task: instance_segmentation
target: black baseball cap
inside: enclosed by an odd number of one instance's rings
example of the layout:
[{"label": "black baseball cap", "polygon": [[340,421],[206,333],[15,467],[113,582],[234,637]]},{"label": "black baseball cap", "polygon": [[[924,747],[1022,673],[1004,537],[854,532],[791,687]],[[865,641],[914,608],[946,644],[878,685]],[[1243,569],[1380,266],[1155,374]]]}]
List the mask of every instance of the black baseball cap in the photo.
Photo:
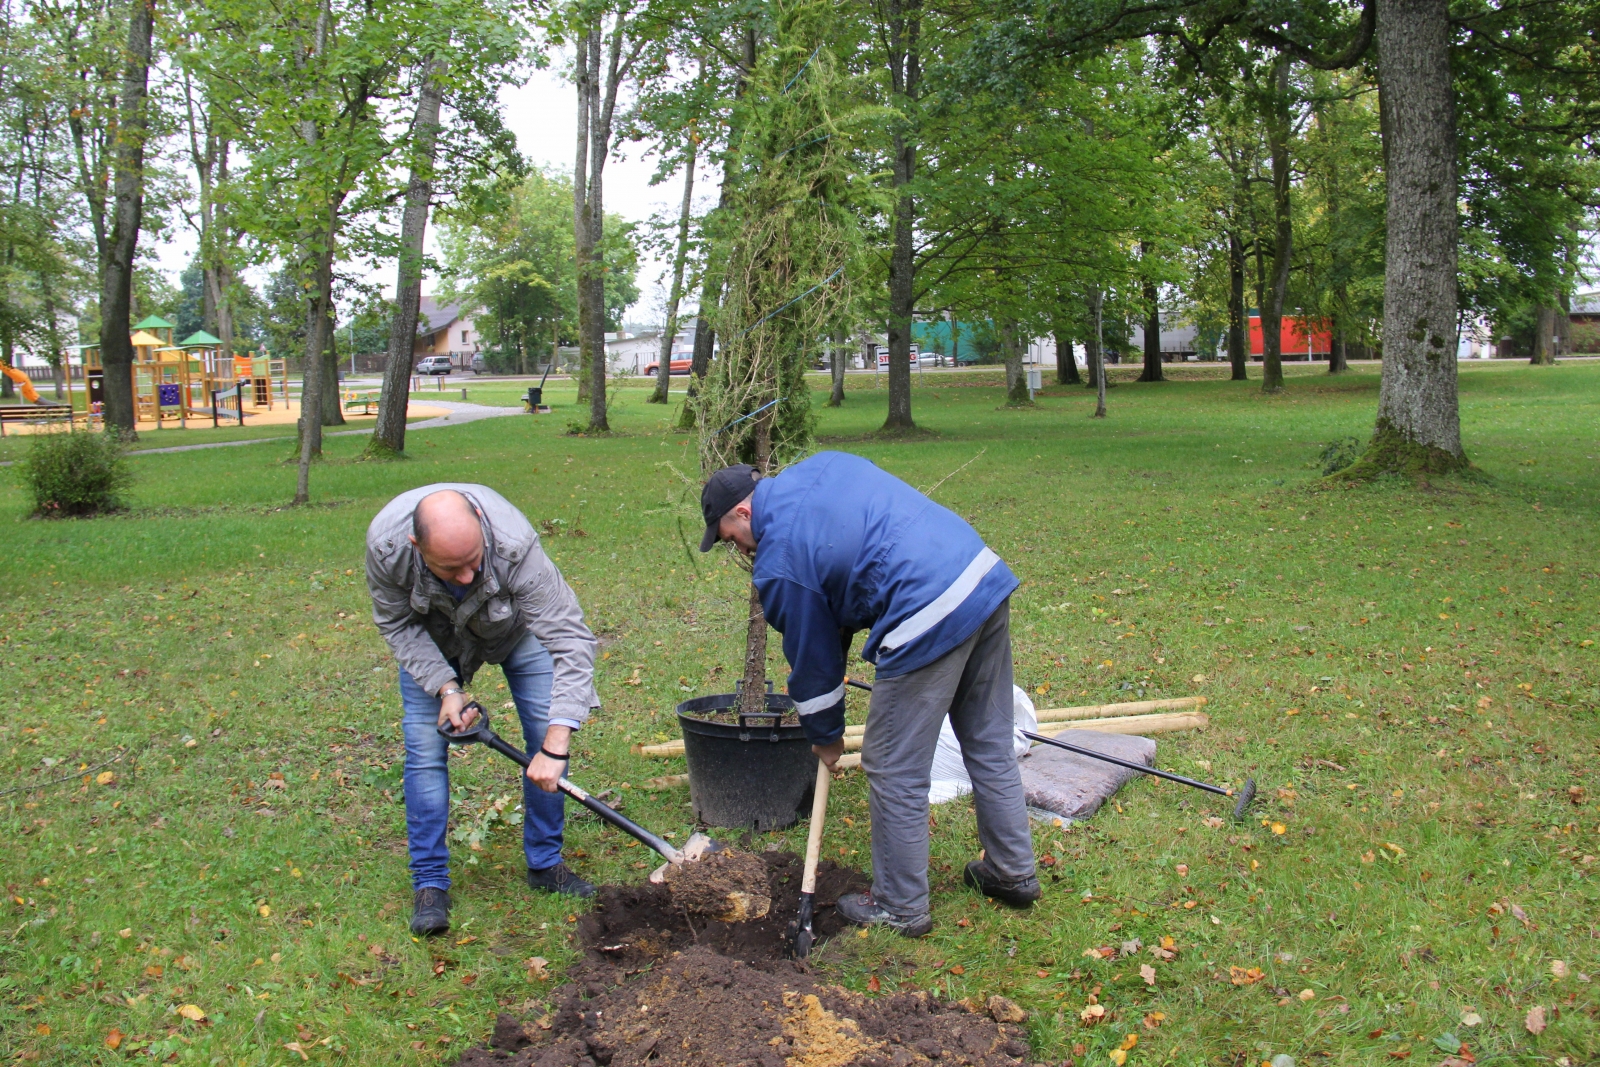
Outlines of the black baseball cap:
[{"label": "black baseball cap", "polygon": [[756,469],[748,464],[737,464],[720,469],[713,474],[704,486],[702,493],[702,512],[707,526],[699,550],[707,553],[718,542],[720,521],[732,508],[751,494],[755,482],[760,476]]}]

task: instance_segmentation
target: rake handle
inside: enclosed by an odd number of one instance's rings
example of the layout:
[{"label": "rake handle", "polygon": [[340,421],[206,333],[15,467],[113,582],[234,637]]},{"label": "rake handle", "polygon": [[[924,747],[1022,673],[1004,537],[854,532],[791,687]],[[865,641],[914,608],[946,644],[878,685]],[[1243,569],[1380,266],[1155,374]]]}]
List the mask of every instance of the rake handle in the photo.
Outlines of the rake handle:
[{"label": "rake handle", "polygon": [[1117,765],[1124,768],[1204,790],[1222,796],[1232,796],[1231,791],[1218,786],[1074,745],[1048,736],[1025,730],[1020,732],[1030,740],[1054,746],[1077,754]]}]

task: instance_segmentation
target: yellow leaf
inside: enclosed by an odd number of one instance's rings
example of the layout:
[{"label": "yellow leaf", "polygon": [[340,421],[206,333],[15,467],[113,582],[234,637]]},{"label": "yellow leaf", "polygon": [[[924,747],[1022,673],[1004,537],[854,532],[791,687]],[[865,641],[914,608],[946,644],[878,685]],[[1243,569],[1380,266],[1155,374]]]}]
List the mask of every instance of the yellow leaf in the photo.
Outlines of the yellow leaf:
[{"label": "yellow leaf", "polygon": [[1111,1050],[1108,1055],[1112,1063],[1117,1067],[1123,1067],[1127,1059],[1127,1053],[1120,1048]]},{"label": "yellow leaf", "polygon": [[1126,1051],[1133,1049],[1138,1043],[1138,1035],[1130,1033],[1126,1035],[1119,1047],[1121,1050]]},{"label": "yellow leaf", "polygon": [[1309,988],[1303,990],[1298,994],[1298,998],[1303,1001],[1309,1001],[1315,998],[1315,994],[1313,990]]},{"label": "yellow leaf", "polygon": [[263,904],[257,908],[258,914],[262,917],[269,917],[271,914],[271,909],[269,905]]},{"label": "yellow leaf", "polygon": [[1242,986],[1254,984],[1264,979],[1264,972],[1258,968],[1245,968],[1234,965],[1229,968],[1231,983],[1237,986]]},{"label": "yellow leaf", "polygon": [[1270,827],[1271,831],[1274,835],[1281,835],[1285,834],[1287,829],[1286,825],[1280,822],[1273,822]]},{"label": "yellow leaf", "polygon": [[193,1021],[200,1021],[206,1018],[206,1012],[196,1004],[183,1004],[178,1010],[178,1014],[184,1018]]},{"label": "yellow leaf", "polygon": [[110,771],[103,771],[95,777],[96,784],[103,786],[111,784],[116,780],[116,775]]},{"label": "yellow leaf", "polygon": [[1080,1019],[1087,1024],[1092,1025],[1105,1015],[1106,1010],[1104,1006],[1099,1004],[1088,1004],[1080,1013]]},{"label": "yellow leaf", "polygon": [[1405,850],[1393,843],[1386,843],[1381,847],[1391,852],[1396,858],[1404,857],[1406,854]]}]

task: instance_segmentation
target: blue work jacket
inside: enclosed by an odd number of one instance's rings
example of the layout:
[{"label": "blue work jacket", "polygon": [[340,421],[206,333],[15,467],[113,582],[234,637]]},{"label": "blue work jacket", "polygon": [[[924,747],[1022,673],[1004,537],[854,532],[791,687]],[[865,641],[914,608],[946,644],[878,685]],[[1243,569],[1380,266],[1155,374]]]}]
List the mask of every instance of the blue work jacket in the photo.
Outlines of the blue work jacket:
[{"label": "blue work jacket", "polygon": [[752,532],[758,546],[752,575],[768,623],[782,634],[784,651],[791,668],[787,692],[796,700],[807,737],[818,746],[834,742],[843,734],[845,660],[855,632],[869,630],[861,657],[876,665],[878,678],[901,676],[929,664],[966,641],[1019,585],[1017,578],[964,519],[860,456],[824,451],[756,484],[752,504]]}]

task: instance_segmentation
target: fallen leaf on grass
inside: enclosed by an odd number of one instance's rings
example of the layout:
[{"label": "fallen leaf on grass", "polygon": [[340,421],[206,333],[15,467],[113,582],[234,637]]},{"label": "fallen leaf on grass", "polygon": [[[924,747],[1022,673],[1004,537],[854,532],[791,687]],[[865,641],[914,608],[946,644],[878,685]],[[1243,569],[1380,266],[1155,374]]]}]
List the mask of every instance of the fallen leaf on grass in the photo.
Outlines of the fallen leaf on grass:
[{"label": "fallen leaf on grass", "polygon": [[1537,1005],[1528,1011],[1524,1022],[1525,1028],[1530,1034],[1539,1035],[1548,1027],[1544,1007]]},{"label": "fallen leaf on grass", "polygon": [[881,980],[876,974],[869,976],[868,985],[869,992],[878,993],[881,989]]},{"label": "fallen leaf on grass", "polygon": [[1526,928],[1531,929],[1532,925],[1523,909],[1513,902],[1509,907],[1512,916]]},{"label": "fallen leaf on grass", "polygon": [[548,960],[539,956],[534,956],[523,962],[527,971],[527,975],[530,981],[545,981],[550,977],[547,970]]},{"label": "fallen leaf on grass", "polygon": [[1225,825],[1224,820],[1215,816],[1207,816],[1202,820],[1203,824],[1213,829],[1220,828]]},{"label": "fallen leaf on grass", "polygon": [[1566,978],[1569,973],[1569,968],[1565,961],[1559,960],[1553,960],[1550,965],[1550,972],[1554,978],[1561,979]]},{"label": "fallen leaf on grass", "polygon": [[107,1035],[104,1041],[105,1046],[109,1049],[114,1051],[118,1049],[126,1036],[120,1029],[113,1028]]},{"label": "fallen leaf on grass", "polygon": [[95,779],[97,785],[104,786],[114,783],[116,780],[116,775],[110,771],[104,771],[97,775]]},{"label": "fallen leaf on grass", "polygon": [[1242,986],[1255,984],[1264,978],[1264,972],[1258,968],[1245,968],[1234,965],[1229,967],[1230,979],[1231,983],[1236,986]]},{"label": "fallen leaf on grass", "polygon": [[1157,1011],[1146,1014],[1142,1020],[1142,1024],[1145,1028],[1153,1031],[1159,1028],[1160,1024],[1167,1018],[1166,1013]]},{"label": "fallen leaf on grass", "polygon": [[1394,1059],[1401,1060],[1411,1057],[1412,1051],[1408,1048],[1403,1048],[1389,1052],[1388,1056]]},{"label": "fallen leaf on grass", "polygon": [[1106,1010],[1104,1006],[1099,1004],[1088,1004],[1080,1013],[1080,1019],[1087,1025],[1093,1025],[1101,1019],[1105,1014]]},{"label": "fallen leaf on grass", "polygon": [[1311,989],[1307,988],[1302,990],[1297,996],[1302,1001],[1309,1001],[1315,999],[1315,992]]},{"label": "fallen leaf on grass", "polygon": [[299,1055],[302,1061],[308,1061],[309,1057],[299,1041],[293,1041],[283,1044],[284,1048]]},{"label": "fallen leaf on grass", "polygon": [[1271,831],[1274,835],[1281,835],[1285,834],[1287,829],[1286,825],[1280,822],[1273,822],[1270,827]]},{"label": "fallen leaf on grass", "polygon": [[1113,1049],[1108,1054],[1108,1056],[1115,1067],[1123,1067],[1127,1059],[1127,1053],[1120,1049]]},{"label": "fallen leaf on grass", "polygon": [[1142,964],[1139,969],[1140,976],[1146,984],[1153,987],[1156,983],[1156,972],[1154,967],[1148,964]]},{"label": "fallen leaf on grass", "polygon": [[1125,1036],[1119,1047],[1121,1050],[1126,1051],[1132,1050],[1138,1043],[1138,1035],[1130,1033]]},{"label": "fallen leaf on grass", "polygon": [[958,964],[949,968],[951,974],[959,976],[965,974],[965,969],[963,965]]},{"label": "fallen leaf on grass", "polygon": [[178,1010],[178,1014],[188,1020],[197,1022],[206,1019],[206,1012],[196,1004],[183,1004]]},{"label": "fallen leaf on grass", "polygon": [[1460,1019],[1461,1025],[1468,1027],[1475,1027],[1482,1024],[1483,1020],[1482,1016],[1475,1011],[1469,1010],[1465,1010],[1461,1015]]}]

